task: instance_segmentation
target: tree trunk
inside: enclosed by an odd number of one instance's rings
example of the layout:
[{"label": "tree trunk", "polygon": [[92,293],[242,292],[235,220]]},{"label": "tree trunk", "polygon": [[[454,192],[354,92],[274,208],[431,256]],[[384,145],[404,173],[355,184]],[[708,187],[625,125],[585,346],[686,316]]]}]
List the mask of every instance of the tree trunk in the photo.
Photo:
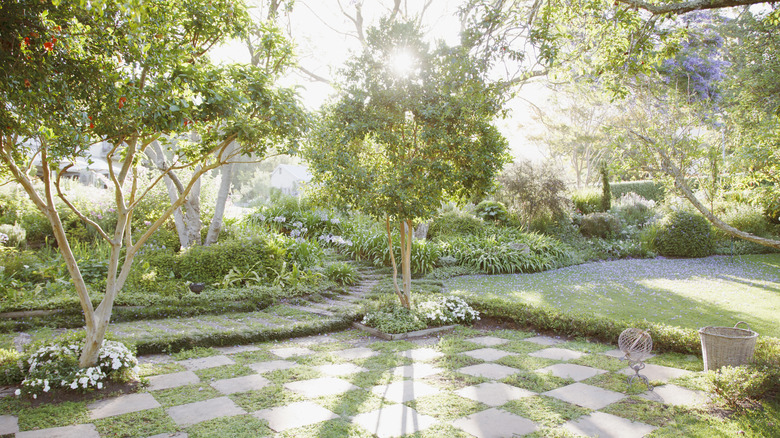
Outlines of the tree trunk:
[{"label": "tree trunk", "polygon": [[398,282],[397,275],[398,273],[396,259],[395,260],[389,217],[386,217],[386,228],[388,239],[388,248],[390,253],[391,263],[393,270],[393,275],[392,277],[395,291],[403,307],[410,308],[410,304],[406,296],[399,287]]},{"label": "tree trunk", "polygon": [[[202,241],[200,232],[202,228],[202,222],[200,216],[200,194],[201,182],[199,178],[192,188],[184,204],[184,213],[183,218],[184,226],[183,235],[187,245],[182,248],[187,248],[196,245],[200,245]],[[196,171],[200,169],[200,166],[197,166]]]},{"label": "tree trunk", "polygon": [[402,274],[403,294],[404,298],[403,302],[405,307],[411,308],[411,247],[413,230],[411,226],[411,220],[403,220],[400,225],[401,239]]},{"label": "tree trunk", "polygon": [[[227,163],[221,169],[222,174],[220,186],[216,201],[214,215],[211,221],[204,245],[208,246],[217,242],[220,231],[223,223],[223,219],[227,201],[232,183],[235,165],[232,163]],[[228,148],[227,153],[229,155],[233,153],[237,146],[234,141]]]}]

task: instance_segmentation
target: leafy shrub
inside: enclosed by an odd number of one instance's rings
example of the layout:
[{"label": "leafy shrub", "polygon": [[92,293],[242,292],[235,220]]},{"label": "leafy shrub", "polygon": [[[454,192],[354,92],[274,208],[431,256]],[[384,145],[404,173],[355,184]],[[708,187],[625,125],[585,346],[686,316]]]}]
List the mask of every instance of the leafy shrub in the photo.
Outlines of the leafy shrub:
[{"label": "leafy shrub", "polygon": [[312,237],[316,238],[325,234],[338,235],[342,234],[342,227],[343,217],[333,212],[329,212],[315,208],[313,204],[303,197],[281,196],[276,198],[270,203],[257,208],[255,212],[246,219],[250,224],[261,225],[294,238],[300,237],[305,238]]},{"label": "leafy shrub", "polygon": [[613,237],[619,234],[621,229],[620,222],[618,218],[608,213],[591,213],[582,217],[580,224],[580,232],[587,237],[595,237],[606,238]]},{"label": "leafy shrub", "polygon": [[325,274],[328,279],[340,285],[353,285],[357,283],[359,278],[358,272],[353,265],[342,262],[329,264],[325,269]]},{"label": "leafy shrub", "polygon": [[665,217],[659,224],[653,242],[654,249],[660,254],[665,256],[688,257],[706,257],[714,252],[714,242],[710,224],[703,216],[683,211],[677,210]]},{"label": "leafy shrub", "polygon": [[252,267],[262,276],[268,276],[271,272],[280,270],[285,258],[285,250],[283,246],[265,236],[220,242],[210,246],[194,246],[176,256],[176,264],[177,276],[188,280],[211,283],[222,281],[232,268],[245,269]]},{"label": "leafy shrub", "polygon": [[469,306],[467,302],[461,298],[453,296],[442,296],[435,300],[427,300],[419,303],[415,306],[415,310],[427,321],[428,326],[438,326],[450,324],[470,324],[479,319],[479,313]]},{"label": "leafy shrub", "polygon": [[18,225],[2,224],[0,227],[0,233],[6,236],[6,242],[0,242],[0,246],[19,247],[26,243],[26,231],[22,227]]},{"label": "leafy shrub", "polygon": [[553,238],[533,233],[524,233],[511,229],[503,229],[494,228],[476,236],[465,236],[442,243],[441,250],[443,254],[453,256],[461,265],[468,266],[481,272],[490,274],[505,273],[527,273],[547,270],[566,265],[569,254],[563,244]]},{"label": "leafy shrub", "polygon": [[750,406],[752,402],[760,400],[780,389],[780,367],[775,367],[763,364],[751,364],[736,367],[728,366],[723,367],[717,372],[708,372],[707,377],[707,382],[711,393],[715,396],[716,400],[732,409],[740,409]]},{"label": "leafy shrub", "polygon": [[509,213],[504,204],[500,202],[486,200],[479,203],[476,207],[475,211],[477,215],[484,220],[502,223],[507,222],[510,217]]},{"label": "leafy shrub", "polygon": [[48,240],[54,241],[52,226],[48,219],[42,214],[36,210],[27,212],[20,219],[19,224],[25,229],[28,242],[28,244],[41,244]]},{"label": "leafy shrub", "polygon": [[601,194],[597,189],[591,188],[576,190],[571,196],[571,199],[574,205],[575,210],[583,214],[588,214],[598,212],[600,211],[601,203]]},{"label": "leafy shrub", "polygon": [[425,329],[427,325],[424,319],[417,313],[399,305],[393,305],[388,308],[367,313],[362,320],[361,323],[385,333],[395,334],[400,333],[407,333],[413,331]]},{"label": "leafy shrub", "polygon": [[554,220],[565,214],[569,205],[568,199],[564,196],[566,188],[564,181],[560,178],[561,172],[549,162],[538,165],[526,160],[509,167],[498,179],[501,185],[500,196],[514,211],[518,211],[526,223],[531,223],[540,219],[546,220],[550,219]]},{"label": "leafy shrub", "polygon": [[659,202],[663,200],[665,195],[665,189],[662,183],[650,180],[645,180],[641,181],[633,181],[615,182],[610,184],[611,191],[614,198],[619,198],[628,193],[632,192],[642,197],[642,198],[656,202]]},{"label": "leafy shrub", "polygon": [[600,167],[600,172],[602,184],[602,191],[600,203],[600,211],[605,212],[609,211],[611,207],[612,197],[610,186],[608,168],[604,162]]},{"label": "leafy shrub", "polygon": [[[391,261],[386,231],[382,231],[377,227],[365,227],[346,232],[351,245],[342,246],[340,250],[345,254],[358,261],[365,261],[378,267],[391,266]],[[412,243],[411,262],[411,271],[416,274],[424,274],[431,271],[435,266],[441,254],[439,245],[426,241],[414,239]],[[399,233],[394,230],[391,234],[393,241],[393,249],[396,262],[400,267],[401,260],[400,255]]]},{"label": "leafy shrub", "polygon": [[107,380],[126,382],[137,378],[137,361],[133,353],[121,343],[108,340],[104,341],[98,353],[98,362],[94,367],[80,368],[78,362],[83,343],[79,335],[70,335],[55,340],[37,349],[26,359],[27,371],[25,378],[16,394],[32,395],[34,399],[40,394],[48,392],[52,389],[75,390],[85,391],[95,389],[102,389]]},{"label": "leafy shrub", "polygon": [[642,227],[647,223],[652,221],[655,216],[654,207],[655,209],[655,201],[648,200],[633,192],[629,192],[624,194],[614,202],[610,212],[621,220],[624,225]]},{"label": "leafy shrub", "polygon": [[[762,211],[760,207],[753,206],[749,204],[739,203],[728,203],[720,216],[723,221],[739,230],[760,236],[769,236],[773,234],[774,228]],[[723,232],[716,229],[715,231],[719,237],[725,237]]]},{"label": "leafy shrub", "polygon": [[324,257],[324,253],[317,240],[307,240],[299,238],[297,239],[286,239],[286,248],[287,260],[292,264],[297,264],[302,270],[321,265]]},{"label": "leafy shrub", "polygon": [[24,378],[22,366],[22,355],[14,349],[0,349],[0,385],[5,386],[18,385]]},{"label": "leafy shrub", "polygon": [[457,211],[448,211],[433,219],[428,230],[428,235],[431,239],[442,236],[451,235],[455,235],[474,234],[480,231],[484,226],[483,220],[469,213]]}]

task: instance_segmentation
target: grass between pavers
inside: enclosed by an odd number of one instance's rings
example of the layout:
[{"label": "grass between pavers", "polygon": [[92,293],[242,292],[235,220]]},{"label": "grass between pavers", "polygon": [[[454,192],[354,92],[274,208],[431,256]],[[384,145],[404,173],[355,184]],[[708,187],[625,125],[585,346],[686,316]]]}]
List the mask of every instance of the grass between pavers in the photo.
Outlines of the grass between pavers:
[{"label": "grass between pavers", "polygon": [[164,433],[173,433],[177,431],[177,427],[173,420],[166,414],[163,408],[157,408],[96,420],[92,422],[102,437],[142,437],[151,436]]},{"label": "grass between pavers", "polygon": [[280,384],[273,384],[257,390],[233,394],[227,396],[247,412],[253,412],[264,409],[267,409],[279,406],[284,406],[296,402],[305,400],[301,395],[287,389]]},{"label": "grass between pavers", "polygon": [[356,390],[351,390],[341,394],[321,397],[313,400],[318,404],[334,413],[343,417],[352,417],[361,413],[370,412],[395,403],[377,396],[368,390],[360,389]]},{"label": "grass between pavers", "polygon": [[566,422],[589,414],[592,410],[581,407],[550,397],[539,395],[538,396],[526,397],[516,400],[512,400],[500,407],[502,409],[533,421],[541,426],[548,427],[552,427],[559,426]]},{"label": "grass between pavers", "polygon": [[200,423],[186,428],[185,430],[189,438],[209,438],[220,437],[243,438],[252,438],[268,436],[272,436],[273,432],[268,426],[267,422],[247,414],[238,416],[217,418]]},{"label": "grass between pavers", "polygon": [[764,336],[780,337],[780,328],[777,324],[777,316],[780,312],[780,254],[768,254],[731,257],[718,256],[699,259],[674,259],[624,260],[588,264],[531,274],[479,276],[467,276],[450,279],[445,283],[448,290],[459,295],[505,300],[537,307],[546,307],[567,313],[584,313],[620,321],[647,319],[652,322],[693,329],[705,326],[732,326],[738,321],[747,321],[755,331]]},{"label": "grass between pavers", "polygon": [[488,405],[448,392],[423,397],[404,403],[404,404],[422,414],[431,416],[443,422],[448,422],[488,409]]}]

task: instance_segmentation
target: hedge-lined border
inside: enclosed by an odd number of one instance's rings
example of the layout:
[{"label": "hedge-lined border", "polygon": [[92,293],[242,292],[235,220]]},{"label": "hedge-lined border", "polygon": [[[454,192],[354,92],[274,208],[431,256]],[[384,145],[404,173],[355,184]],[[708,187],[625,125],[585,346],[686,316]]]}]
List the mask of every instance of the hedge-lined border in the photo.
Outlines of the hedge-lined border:
[{"label": "hedge-lined border", "polygon": [[[563,312],[550,308],[530,306],[526,304],[491,298],[476,296],[463,296],[482,316],[511,321],[521,326],[544,332],[550,332],[560,335],[572,337],[583,337],[615,345],[621,332],[627,328],[634,327],[649,330],[652,337],[654,350],[662,352],[674,352],[701,356],[701,341],[697,330],[679,327],[643,320],[635,320],[619,321],[606,318]],[[759,336],[756,345],[755,360],[780,366],[780,339],[772,337]]]}]

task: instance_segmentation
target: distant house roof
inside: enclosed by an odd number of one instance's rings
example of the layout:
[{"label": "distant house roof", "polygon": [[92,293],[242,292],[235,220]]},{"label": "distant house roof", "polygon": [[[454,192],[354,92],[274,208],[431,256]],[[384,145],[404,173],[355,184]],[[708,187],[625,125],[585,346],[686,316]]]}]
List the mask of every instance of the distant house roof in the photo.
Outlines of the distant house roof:
[{"label": "distant house roof", "polygon": [[293,176],[297,181],[309,182],[312,178],[312,174],[308,170],[307,166],[297,165],[279,164],[276,170],[286,172]]}]

